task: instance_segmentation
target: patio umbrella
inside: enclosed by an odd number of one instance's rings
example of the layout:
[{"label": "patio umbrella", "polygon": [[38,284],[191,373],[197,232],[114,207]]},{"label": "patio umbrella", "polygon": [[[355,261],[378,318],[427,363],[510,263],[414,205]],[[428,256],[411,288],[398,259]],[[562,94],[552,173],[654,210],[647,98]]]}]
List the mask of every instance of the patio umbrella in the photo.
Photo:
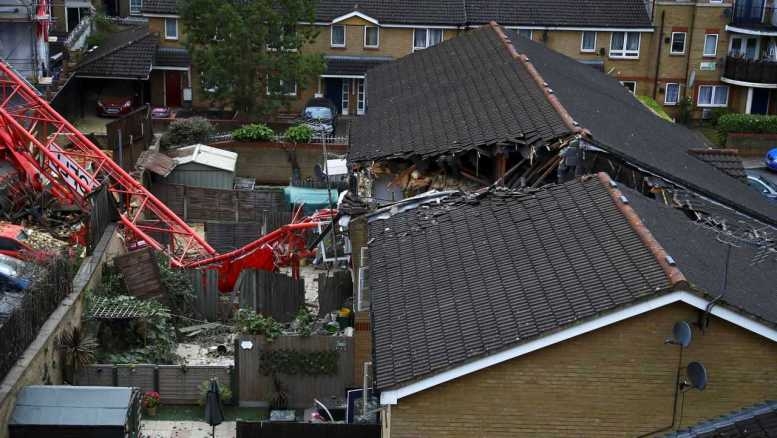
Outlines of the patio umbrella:
[{"label": "patio umbrella", "polygon": [[220,393],[217,381],[215,378],[210,380],[210,386],[206,396],[205,411],[205,417],[208,424],[212,426],[213,430],[213,435],[215,438],[215,427],[223,422],[224,418],[220,397]]}]

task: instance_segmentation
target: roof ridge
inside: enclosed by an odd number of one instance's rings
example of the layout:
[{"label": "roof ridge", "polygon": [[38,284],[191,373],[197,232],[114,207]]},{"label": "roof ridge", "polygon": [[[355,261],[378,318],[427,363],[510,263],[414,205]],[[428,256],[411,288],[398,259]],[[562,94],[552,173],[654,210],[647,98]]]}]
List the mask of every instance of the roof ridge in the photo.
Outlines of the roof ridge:
[{"label": "roof ridge", "polygon": [[669,255],[660,243],[653,235],[630,204],[627,203],[626,198],[621,191],[617,189],[617,185],[606,172],[599,172],[596,175],[601,183],[610,194],[615,205],[627,220],[631,227],[654,256],[669,280],[672,287],[676,289],[688,286],[688,281],[684,275],[674,263]]},{"label": "roof ridge", "polygon": [[531,63],[527,56],[518,52],[511,40],[496,21],[492,21],[488,24],[496,33],[505,47],[513,58],[520,61],[521,64],[535,81],[551,105],[553,107],[570,130],[576,133],[587,137],[591,137],[591,132],[587,129],[582,127],[574,119],[567,109],[565,108],[536,68]]},{"label": "roof ridge", "polygon": [[[139,42],[148,37],[154,35],[150,30],[146,29],[145,34],[121,44],[106,52],[101,55],[85,61],[79,64],[75,69],[79,69],[85,66],[89,65],[110,55],[115,53],[120,50],[130,46],[135,43]],[[143,29],[140,25],[136,28],[132,28],[121,32],[117,32],[116,34],[127,32],[127,33]]]}]

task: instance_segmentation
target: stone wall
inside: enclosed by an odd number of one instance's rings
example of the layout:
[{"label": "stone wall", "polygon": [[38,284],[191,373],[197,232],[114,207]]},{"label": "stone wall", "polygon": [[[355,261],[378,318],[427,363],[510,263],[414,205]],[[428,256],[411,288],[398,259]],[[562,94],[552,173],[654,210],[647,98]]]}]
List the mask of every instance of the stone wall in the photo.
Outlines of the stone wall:
[{"label": "stone wall", "polygon": [[14,408],[17,394],[24,386],[46,384],[63,384],[63,360],[56,346],[57,339],[62,332],[80,324],[84,308],[83,293],[96,285],[101,279],[103,263],[111,257],[124,250],[114,225],[110,225],[103,235],[92,256],[86,257],[75,276],[73,282],[73,293],[64,299],[60,305],[51,315],[40,331],[37,337],[0,384],[0,438],[5,438],[9,435],[7,425]]}]

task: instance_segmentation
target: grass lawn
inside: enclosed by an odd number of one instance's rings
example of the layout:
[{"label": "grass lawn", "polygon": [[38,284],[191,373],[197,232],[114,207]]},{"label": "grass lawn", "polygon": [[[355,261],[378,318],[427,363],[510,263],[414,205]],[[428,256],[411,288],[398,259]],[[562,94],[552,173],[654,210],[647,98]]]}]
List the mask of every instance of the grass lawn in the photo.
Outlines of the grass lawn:
[{"label": "grass lawn", "polygon": [[[143,419],[151,421],[204,421],[204,406],[191,405],[173,406],[162,405],[158,407],[156,417],[150,417],[144,413]],[[268,412],[266,408],[256,408],[229,406],[223,406],[225,421],[234,421],[239,418],[240,419],[252,421],[265,420],[268,416]]]},{"label": "grass lawn", "polygon": [[673,122],[673,119],[664,111],[663,107],[650,97],[648,96],[635,96],[644,105],[650,109],[659,117],[670,122]]}]

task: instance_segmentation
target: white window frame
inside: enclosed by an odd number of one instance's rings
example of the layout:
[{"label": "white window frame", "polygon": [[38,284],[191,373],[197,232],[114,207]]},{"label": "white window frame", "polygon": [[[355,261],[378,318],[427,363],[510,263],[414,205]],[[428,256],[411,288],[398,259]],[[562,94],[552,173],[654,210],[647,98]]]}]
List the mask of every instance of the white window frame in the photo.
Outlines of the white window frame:
[{"label": "white window frame", "polygon": [[[363,35],[363,44],[364,48],[368,48],[373,49],[380,47],[380,27],[373,25],[365,25]],[[376,45],[367,45],[367,32],[368,28],[376,28]],[[428,32],[427,37],[428,39]]]},{"label": "white window frame", "polygon": [[[641,32],[625,31],[622,32],[611,32],[610,37],[610,44],[608,54],[609,58],[618,59],[639,59],[640,55],[641,45]],[[614,51],[612,46],[614,34],[619,33],[624,34],[624,44],[623,49],[617,50]],[[628,42],[628,38],[629,34],[638,34],[638,45],[636,51],[628,50],[626,49]]]},{"label": "white window frame", "polygon": [[[719,34],[705,34],[704,42],[703,47],[703,57],[716,57],[717,55],[717,49],[719,42]],[[710,53],[706,53],[707,43],[707,38],[712,36],[716,37],[715,38],[714,52]]]},{"label": "white window frame", "polygon": [[[179,27],[178,18],[167,17],[164,19],[164,23],[165,39],[168,40],[178,40],[179,38]],[[175,35],[170,35],[168,32],[168,24],[169,20],[173,20],[175,24]]]},{"label": "white window frame", "polygon": [[[664,87],[664,105],[667,106],[674,106],[678,104],[680,100],[681,88],[681,84],[677,83],[669,82],[671,83],[666,83]],[[668,101],[667,98],[669,95],[668,90],[670,85],[678,86],[677,87],[677,100],[675,101]]]},{"label": "white window frame", "polygon": [[[269,96],[273,95],[282,96],[297,96],[298,94],[298,85],[295,80],[294,87],[294,91],[289,93],[279,93],[273,94],[270,89],[269,86],[269,80],[268,83],[266,87],[266,94]],[[285,80],[279,80],[279,84],[282,88],[285,83]]]},{"label": "white window frame", "polygon": [[[670,40],[670,55],[682,55],[686,53],[687,37],[687,32],[672,32]],[[682,51],[674,51],[674,42],[675,35],[683,35],[683,42]]]},{"label": "white window frame", "polygon": [[[699,85],[697,92],[697,107],[704,108],[728,107],[728,104],[730,88],[724,85]],[[712,92],[710,96],[710,104],[700,102],[701,90],[704,87],[708,87],[712,88]],[[723,88],[726,90],[726,99],[724,104],[714,104],[716,94],[718,89]]]},{"label": "white window frame", "polygon": [[[347,30],[345,25],[332,25],[330,28],[330,47],[339,48],[345,48],[347,43]],[[337,27],[342,27],[343,29],[343,40],[342,44],[336,44],[333,39],[334,33],[334,28]]]},{"label": "white window frame", "polygon": [[[627,90],[628,91],[632,94],[636,96],[637,95],[636,90],[637,92],[637,81],[627,80],[625,81],[619,81]],[[626,86],[627,83],[632,84],[633,84],[633,91],[629,90]]]},{"label": "white window frame", "polygon": [[[130,15],[134,16],[138,16],[142,14],[142,0],[129,0],[129,7]],[[137,8],[133,8],[133,3],[138,4]]]},{"label": "white window frame", "polygon": [[[595,53],[596,49],[598,34],[596,31],[582,31],[581,34],[580,52],[585,53]],[[593,41],[593,47],[589,49],[585,48],[584,46],[585,38],[585,34],[587,33],[593,33],[594,36]]]},{"label": "white window frame", "polygon": [[357,115],[365,115],[366,103],[365,101],[366,97],[365,79],[356,79],[357,108]]},{"label": "white window frame", "polygon": [[[417,28],[413,28],[412,39],[413,52],[426,49],[430,47],[431,31],[439,31],[441,34],[440,43],[444,42],[444,29],[440,28],[433,28],[435,27],[429,28],[419,27]],[[425,47],[416,46],[415,43],[416,40],[415,35],[418,30],[423,30],[426,32]]]}]

